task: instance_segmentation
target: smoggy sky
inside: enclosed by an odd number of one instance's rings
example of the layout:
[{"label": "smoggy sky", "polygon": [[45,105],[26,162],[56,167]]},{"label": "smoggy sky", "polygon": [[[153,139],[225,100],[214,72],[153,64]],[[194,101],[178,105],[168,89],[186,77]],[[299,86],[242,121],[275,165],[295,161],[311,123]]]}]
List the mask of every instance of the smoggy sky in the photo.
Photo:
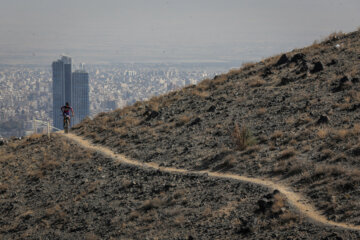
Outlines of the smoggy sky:
[{"label": "smoggy sky", "polygon": [[149,60],[163,56],[168,58],[181,60],[194,58],[212,60],[223,59],[239,60],[243,58],[242,53],[247,56],[263,56],[304,46],[335,31],[353,31],[360,26],[360,0],[354,0],[164,0],[0,0],[0,63],[6,63],[8,58],[30,53],[34,56],[57,56],[63,52],[79,56],[83,56],[91,61],[98,55],[102,57],[119,55],[119,62],[128,59],[140,61],[144,59]]}]

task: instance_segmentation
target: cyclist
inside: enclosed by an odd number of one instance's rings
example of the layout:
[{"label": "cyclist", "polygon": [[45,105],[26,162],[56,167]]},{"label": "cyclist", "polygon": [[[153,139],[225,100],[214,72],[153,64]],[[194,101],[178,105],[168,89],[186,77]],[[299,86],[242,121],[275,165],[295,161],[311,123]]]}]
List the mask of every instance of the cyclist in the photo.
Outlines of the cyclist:
[{"label": "cyclist", "polygon": [[65,106],[62,106],[61,108],[62,114],[63,112],[64,122],[63,122],[65,125],[66,118],[69,118],[69,124],[70,122],[70,110],[72,114],[71,116],[73,117],[74,116],[74,112],[72,106],[71,108],[68,102],[66,102]]}]

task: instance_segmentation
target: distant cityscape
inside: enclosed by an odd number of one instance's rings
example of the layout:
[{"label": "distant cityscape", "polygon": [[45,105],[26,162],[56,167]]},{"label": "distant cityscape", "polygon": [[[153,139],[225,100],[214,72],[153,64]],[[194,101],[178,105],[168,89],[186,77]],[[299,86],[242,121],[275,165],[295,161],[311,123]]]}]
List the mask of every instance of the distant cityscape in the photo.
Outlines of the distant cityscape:
[{"label": "distant cityscape", "polygon": [[[85,70],[89,73],[90,101],[90,117],[94,117],[97,113],[110,111],[133,103],[139,100],[145,100],[155,95],[159,95],[172,90],[178,89],[186,85],[195,84],[205,78],[212,77],[230,69],[229,65],[212,63],[178,63],[174,64],[150,63],[122,63],[124,64],[102,65],[87,65]],[[50,66],[10,65],[0,65],[0,137],[23,136],[32,133],[33,129],[33,119],[45,121],[49,121],[53,124],[54,116],[59,115],[61,118],[61,110],[57,113],[53,111],[52,78],[52,70]],[[74,72],[82,72],[75,67]]]}]

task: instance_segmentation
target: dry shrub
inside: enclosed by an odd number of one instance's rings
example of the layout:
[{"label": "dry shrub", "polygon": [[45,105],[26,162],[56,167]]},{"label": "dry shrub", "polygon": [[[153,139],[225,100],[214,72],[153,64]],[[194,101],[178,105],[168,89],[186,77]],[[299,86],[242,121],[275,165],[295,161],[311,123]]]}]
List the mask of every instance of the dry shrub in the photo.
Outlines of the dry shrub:
[{"label": "dry shrub", "polygon": [[280,221],[284,224],[291,223],[299,222],[299,216],[289,211],[286,211],[286,212],[280,215],[279,217]]},{"label": "dry shrub", "polygon": [[325,149],[321,151],[321,157],[322,159],[326,159],[331,157],[335,154],[334,153],[332,150],[328,149]]},{"label": "dry shrub", "polygon": [[119,127],[121,128],[113,128],[112,130],[114,133],[119,135],[122,136],[126,135],[128,132],[128,128],[124,127]]},{"label": "dry shrub", "polygon": [[278,130],[275,130],[271,136],[270,135],[270,139],[274,140],[280,138],[284,136],[282,135],[284,135],[282,131]]},{"label": "dry shrub", "polygon": [[327,129],[319,129],[317,133],[317,136],[321,139],[325,139],[329,134],[329,130]]},{"label": "dry shrub", "polygon": [[28,138],[30,140],[36,140],[42,138],[43,134],[33,133],[35,134],[31,134]]},{"label": "dry shrub", "polygon": [[242,69],[240,68],[233,68],[235,69],[230,69],[230,70],[227,74],[228,76],[235,75],[241,73]]},{"label": "dry shrub", "polygon": [[216,77],[212,80],[212,84],[217,85],[218,85],[222,84],[228,80],[228,74],[222,74],[218,76],[214,76]]},{"label": "dry shrub", "polygon": [[254,76],[256,77],[252,77],[247,81],[250,88],[251,87],[259,87],[267,83],[265,82],[267,81],[263,80],[260,76]]},{"label": "dry shrub", "polygon": [[151,200],[147,200],[142,204],[143,205],[139,208],[144,211],[148,211],[152,209],[157,208],[163,205],[164,203],[164,201],[158,198],[155,198]]},{"label": "dry shrub", "polygon": [[304,160],[294,159],[295,158],[287,160],[292,162],[288,170],[286,176],[289,177],[302,174],[301,175],[303,176],[307,174],[313,168],[313,164],[311,162]]},{"label": "dry shrub", "polygon": [[285,206],[285,198],[282,194],[278,193],[273,196],[274,200],[272,205],[271,208],[271,212],[274,213],[278,213],[282,212],[282,208],[286,207]]},{"label": "dry shrub", "polygon": [[129,188],[132,184],[132,181],[131,181],[127,179],[123,179],[121,182],[121,187],[125,189]]},{"label": "dry shrub", "polygon": [[287,159],[296,155],[296,150],[295,152],[294,148],[289,148],[287,149],[286,149],[281,152],[280,153],[278,157],[278,159]]},{"label": "dry shrub", "polygon": [[253,136],[250,130],[244,125],[240,128],[238,124],[236,122],[235,125],[233,132],[231,134],[233,141],[236,147],[236,149],[241,151],[246,149],[249,146],[255,145],[256,144],[256,140]]},{"label": "dry shrub", "polygon": [[254,62],[246,62],[242,64],[241,69],[242,70],[248,70],[255,66],[257,64]]},{"label": "dry shrub", "polygon": [[343,166],[337,165],[332,165],[322,164],[316,166],[314,171],[312,175],[312,178],[317,178],[321,176],[339,176],[344,175],[349,173]]},{"label": "dry shrub", "polygon": [[60,163],[57,162],[53,160],[49,160],[45,161],[41,164],[40,169],[45,170],[53,170],[60,166]]},{"label": "dry shrub", "polygon": [[197,85],[197,89],[201,90],[202,91],[209,90],[209,89],[211,86],[211,82],[212,80],[208,78],[205,79],[198,84]]},{"label": "dry shrub", "polygon": [[229,155],[226,157],[225,158],[223,163],[224,167],[232,168],[233,167],[237,164],[237,161],[235,157],[231,155]]},{"label": "dry shrub", "polygon": [[243,154],[251,154],[257,152],[259,152],[261,148],[260,147],[259,145],[252,145],[254,146],[250,146],[245,150],[247,151]]},{"label": "dry shrub", "polygon": [[345,140],[347,136],[351,135],[350,134],[350,131],[347,129],[339,129],[337,130],[333,130],[332,133],[332,138],[336,140]]},{"label": "dry shrub", "polygon": [[176,217],[175,216],[174,223],[177,225],[183,225],[185,223],[185,219],[184,215],[180,215]]},{"label": "dry shrub", "polygon": [[134,127],[139,125],[141,121],[138,119],[134,117],[128,116],[129,117],[125,117],[122,121],[122,123],[123,123],[125,127]]},{"label": "dry shrub", "polygon": [[84,235],[84,239],[87,240],[101,240],[102,238],[93,233],[87,233]]},{"label": "dry shrub", "polygon": [[344,36],[346,36],[344,35],[346,34],[341,31],[336,32],[336,31],[330,34],[322,40],[325,41],[330,41],[335,40]]},{"label": "dry shrub", "polygon": [[179,119],[178,124],[176,125],[181,126],[188,123],[189,121],[190,123],[191,117],[192,116],[186,115],[182,115]]},{"label": "dry shrub", "polygon": [[9,185],[7,184],[0,183],[0,194],[1,194],[7,191],[9,187]]},{"label": "dry shrub", "polygon": [[212,209],[209,207],[207,207],[203,210],[202,215],[205,219],[206,218],[211,216],[212,214]]},{"label": "dry shrub", "polygon": [[256,111],[258,116],[260,116],[264,115],[267,111],[267,109],[265,108],[258,108],[260,109],[256,109],[258,110]]},{"label": "dry shrub", "polygon": [[39,170],[28,170],[27,173],[27,177],[31,178],[32,179],[40,179],[44,177],[43,171]]},{"label": "dry shrub", "polygon": [[360,134],[360,124],[354,124],[353,128],[352,128],[351,133],[352,135],[356,135],[355,136]]},{"label": "dry shrub", "polygon": [[129,220],[131,221],[140,217],[142,215],[137,211],[132,211],[129,215]]},{"label": "dry shrub", "polygon": [[207,91],[200,91],[197,89],[193,89],[191,92],[192,95],[198,96],[202,98],[205,98],[210,96],[210,93]]}]

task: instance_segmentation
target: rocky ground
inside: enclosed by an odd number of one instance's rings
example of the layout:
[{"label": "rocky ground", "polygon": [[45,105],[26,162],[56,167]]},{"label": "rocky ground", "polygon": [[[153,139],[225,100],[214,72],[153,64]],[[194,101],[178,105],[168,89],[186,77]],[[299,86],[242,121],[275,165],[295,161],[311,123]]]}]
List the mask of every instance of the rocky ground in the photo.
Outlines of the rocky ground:
[{"label": "rocky ground", "polygon": [[141,169],[116,163],[96,152],[83,149],[55,134],[50,139],[41,135],[34,135],[23,140],[11,141],[0,148],[1,179],[0,192],[0,239],[220,239],[355,239],[360,237],[360,232],[342,230],[313,224],[302,218],[290,208],[280,193],[272,193],[267,189],[251,184],[228,180],[212,179],[204,176],[169,174],[154,170]]},{"label": "rocky ground", "polygon": [[189,86],[179,91],[174,92],[109,113],[100,114],[92,120],[88,119],[73,129],[75,133],[91,139],[96,143],[108,146],[120,153],[145,162],[156,162],[163,165],[189,169],[211,169],[215,171],[227,171],[244,175],[270,178],[281,182],[304,194],[331,220],[360,225],[360,171],[359,167],[360,159],[360,31],[347,34],[333,34],[321,43],[316,43],[304,49],[299,49],[255,63],[247,64],[226,74],[205,80],[197,86]]}]

